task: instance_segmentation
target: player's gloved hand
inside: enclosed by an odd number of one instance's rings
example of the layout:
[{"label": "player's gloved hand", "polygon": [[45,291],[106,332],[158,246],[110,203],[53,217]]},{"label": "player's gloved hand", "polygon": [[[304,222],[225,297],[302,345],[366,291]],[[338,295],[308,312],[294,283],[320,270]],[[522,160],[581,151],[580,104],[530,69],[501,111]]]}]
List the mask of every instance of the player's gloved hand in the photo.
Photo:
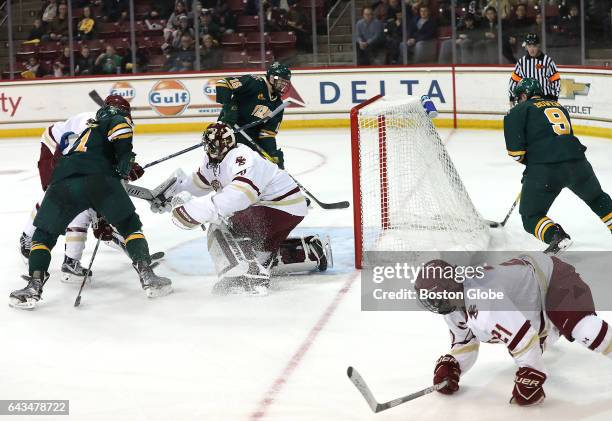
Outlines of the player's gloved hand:
[{"label": "player's gloved hand", "polygon": [[461,371],[459,363],[452,355],[447,354],[438,358],[434,371],[433,383],[438,384],[446,380],[448,381],[448,385],[437,391],[444,394],[452,394],[459,389],[459,380]]},{"label": "player's gloved hand", "polygon": [[127,176],[128,180],[130,181],[134,181],[138,179],[144,175],[145,171],[138,163],[134,162],[133,162],[130,170]]},{"label": "player's gloved hand", "polygon": [[117,164],[116,169],[117,174],[123,179],[126,180],[128,179],[134,163],[135,154],[131,153],[126,154],[120,158]]},{"label": "player's gloved hand", "polygon": [[547,377],[546,375],[538,370],[528,367],[520,367],[517,371],[515,378],[515,383],[510,403],[515,403],[522,406],[534,405],[540,403],[544,400],[545,396],[543,385]]},{"label": "player's gloved hand", "polygon": [[102,241],[112,241],[113,228],[111,226],[107,221],[102,218],[98,218],[97,223],[93,226],[93,230],[94,236]]}]

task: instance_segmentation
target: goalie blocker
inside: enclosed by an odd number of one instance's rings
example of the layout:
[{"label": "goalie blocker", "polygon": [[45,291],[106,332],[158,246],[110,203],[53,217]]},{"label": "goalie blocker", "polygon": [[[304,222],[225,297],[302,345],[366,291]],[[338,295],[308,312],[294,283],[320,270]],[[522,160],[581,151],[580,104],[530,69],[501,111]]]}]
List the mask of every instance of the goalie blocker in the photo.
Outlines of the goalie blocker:
[{"label": "goalie blocker", "polygon": [[166,197],[172,197],[171,203],[153,204],[152,210],[160,212],[171,210],[173,222],[181,228],[192,229],[206,223],[211,223],[208,238],[208,248],[214,261],[220,281],[216,291],[235,292],[241,289],[259,295],[267,292],[270,273],[292,273],[317,270],[323,271],[332,266],[331,251],[328,238],[323,241],[317,236],[287,238],[289,234],[302,220],[307,212],[306,202],[299,188],[287,173],[263,158],[246,146],[236,144],[233,129],[222,123],[215,123],[207,129],[203,137],[206,152],[203,164],[189,177],[178,169],[171,177],[176,177],[176,183],[166,191]]}]

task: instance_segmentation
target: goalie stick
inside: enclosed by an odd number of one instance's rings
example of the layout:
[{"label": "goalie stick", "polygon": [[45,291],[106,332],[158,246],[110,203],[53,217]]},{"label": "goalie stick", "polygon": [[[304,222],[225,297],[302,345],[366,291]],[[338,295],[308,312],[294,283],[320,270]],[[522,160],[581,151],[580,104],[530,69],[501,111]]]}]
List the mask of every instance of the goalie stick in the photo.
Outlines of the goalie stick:
[{"label": "goalie stick", "polygon": [[[303,192],[315,201],[321,208],[329,210],[330,209],[343,209],[349,207],[350,203],[346,201],[327,203],[319,201],[316,197],[289,173],[287,173],[291,178]],[[273,158],[260,146],[254,142],[252,138],[245,132],[243,127],[235,127],[235,133],[241,132],[247,141],[261,156],[270,161],[274,162]]]},{"label": "goalie stick", "polygon": [[[261,119],[252,122],[235,129],[237,131],[244,131],[261,124],[264,124],[283,110],[291,103],[288,101],[284,101],[280,106],[275,109],[267,116]],[[205,144],[201,142],[195,145],[194,145],[172,154],[149,163],[143,166],[143,169],[145,169],[193,150],[199,148]]]},{"label": "goalie stick", "polygon": [[349,378],[362,395],[374,413],[378,413],[415,399],[441,389],[447,385],[447,380],[408,395],[387,402],[381,403],[377,402],[368,386],[357,370],[352,367],[348,367],[347,374]]}]

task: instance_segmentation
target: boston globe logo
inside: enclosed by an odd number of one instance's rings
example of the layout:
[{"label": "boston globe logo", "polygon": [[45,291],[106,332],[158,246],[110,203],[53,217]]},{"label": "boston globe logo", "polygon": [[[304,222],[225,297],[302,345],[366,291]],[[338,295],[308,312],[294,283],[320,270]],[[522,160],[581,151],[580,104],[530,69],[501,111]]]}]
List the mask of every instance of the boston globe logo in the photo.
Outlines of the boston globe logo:
[{"label": "boston globe logo", "polygon": [[184,84],[177,80],[162,80],[155,84],[149,93],[149,103],[154,110],[161,116],[171,116],[180,115],[188,106],[190,102],[190,94],[184,85]]}]

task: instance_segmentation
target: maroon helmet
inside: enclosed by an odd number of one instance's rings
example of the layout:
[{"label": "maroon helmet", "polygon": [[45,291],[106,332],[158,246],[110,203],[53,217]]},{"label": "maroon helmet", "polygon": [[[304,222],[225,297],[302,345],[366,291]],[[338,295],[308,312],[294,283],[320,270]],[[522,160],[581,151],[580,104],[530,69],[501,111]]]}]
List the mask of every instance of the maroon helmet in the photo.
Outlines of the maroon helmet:
[{"label": "maroon helmet", "polygon": [[236,146],[236,141],[233,129],[228,125],[219,121],[209,126],[205,131],[202,138],[203,144],[204,142],[206,152],[212,162],[221,162],[227,153]]},{"label": "maroon helmet", "polygon": [[121,113],[123,115],[131,119],[131,108],[130,104],[126,99],[119,95],[113,94],[108,96],[107,96],[103,103],[107,106],[111,106],[117,108]]},{"label": "maroon helmet", "polygon": [[440,314],[448,314],[459,309],[458,301],[447,297],[422,297],[426,292],[431,295],[436,294],[442,295],[450,293],[452,294],[463,291],[463,284],[454,280],[454,273],[455,267],[443,260],[433,260],[428,262],[424,265],[415,282],[414,287],[417,293],[418,298],[422,305],[429,311]]}]

